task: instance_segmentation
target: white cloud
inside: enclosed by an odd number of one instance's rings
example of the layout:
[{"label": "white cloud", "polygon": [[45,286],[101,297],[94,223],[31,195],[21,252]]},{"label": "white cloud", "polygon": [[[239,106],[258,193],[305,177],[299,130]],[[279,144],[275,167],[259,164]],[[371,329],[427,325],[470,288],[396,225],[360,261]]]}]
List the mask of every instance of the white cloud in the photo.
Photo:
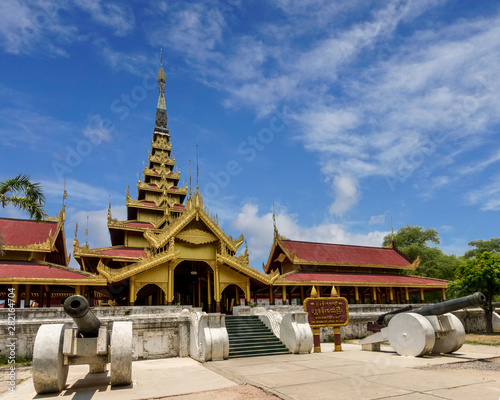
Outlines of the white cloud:
[{"label": "white cloud", "polygon": [[199,62],[205,62],[221,57],[216,51],[216,47],[221,41],[225,24],[225,19],[219,8],[208,7],[206,4],[184,3],[177,9],[171,8],[166,15],[167,19],[160,22],[155,26],[151,28],[150,35],[150,44],[162,46],[167,42],[170,48],[174,49],[186,55],[190,58]]},{"label": "white cloud", "polygon": [[342,215],[357,205],[360,195],[357,186],[356,180],[347,175],[338,175],[333,178],[334,202],[330,205],[329,212],[335,215]]},{"label": "white cloud", "polygon": [[23,0],[4,0],[0,2],[0,45],[4,48],[6,52],[14,54],[29,54],[33,52],[38,52],[45,55],[56,56],[67,56],[66,51],[59,45],[76,40],[76,27],[62,23],[59,14],[61,7],[60,2],[50,0],[35,2]]},{"label": "white cloud", "polygon": [[102,119],[100,115],[96,114],[97,115],[89,115],[87,124],[83,131],[84,136],[88,138],[91,143],[95,144],[99,144],[103,141],[107,142],[111,141],[112,133],[108,127],[104,124]]},{"label": "white cloud", "polygon": [[370,217],[369,224],[372,225],[381,225],[385,224],[385,214],[382,214],[378,215],[374,215]]},{"label": "white cloud", "polygon": [[[66,190],[68,194],[67,203],[70,207],[76,202],[88,205],[102,206],[108,204],[110,195],[112,199],[122,199],[123,195],[113,192],[111,192],[105,188],[96,186],[68,178],[66,182]],[[44,193],[48,200],[53,199],[62,198],[64,187],[63,182],[55,181],[42,180],[41,183]]]},{"label": "white cloud", "polygon": [[471,174],[475,174],[481,172],[492,164],[496,163],[496,162],[500,161],[500,150],[496,150],[491,156],[487,158],[482,161],[478,162],[473,165],[470,165],[459,169],[459,173],[465,175]]},{"label": "white cloud", "polygon": [[101,2],[101,0],[79,0],[75,4],[83,10],[89,13],[94,21],[107,28],[113,29],[116,36],[125,36],[131,32],[135,26],[135,18],[131,9],[130,9],[122,3],[112,3],[106,0],[105,2]]},{"label": "white cloud", "polygon": [[54,150],[54,143],[60,144],[58,140],[72,131],[72,127],[67,122],[56,119],[48,115],[42,115],[28,107],[24,104],[25,107],[21,108],[6,107],[0,110],[0,137],[2,142],[2,146],[14,146],[21,144],[36,148],[40,151],[46,151],[50,149]]},{"label": "white cloud", "polygon": [[500,210],[500,175],[497,175],[487,184],[478,189],[473,190],[466,193],[465,197],[469,204],[474,205],[479,205],[481,210],[486,211],[496,211]]},{"label": "white cloud", "polygon": [[[297,219],[297,216],[288,214],[286,210],[278,206],[276,216],[276,222],[278,230],[281,235],[293,240],[300,240],[316,242],[371,246],[380,247],[384,237],[389,232],[375,231],[364,233],[349,233],[344,225],[326,222],[320,225],[309,227],[300,225]],[[250,203],[246,203],[241,209],[235,220],[231,223],[231,228],[243,233],[248,242],[251,261],[254,267],[260,269],[262,262],[266,262],[269,255],[271,245],[273,241],[273,226],[272,213],[259,214],[259,209],[257,205]],[[259,261],[259,265],[254,264]]]},{"label": "white cloud", "polygon": [[[146,70],[147,68],[151,66],[151,61],[146,55],[138,53],[131,53],[116,51],[111,48],[106,40],[102,39],[96,39],[93,43],[100,53],[102,60],[114,70],[117,71],[125,71],[134,75],[144,77],[147,73],[151,74],[151,72]],[[157,71],[156,70],[155,77],[156,78]],[[158,62],[159,64],[159,57]]]}]

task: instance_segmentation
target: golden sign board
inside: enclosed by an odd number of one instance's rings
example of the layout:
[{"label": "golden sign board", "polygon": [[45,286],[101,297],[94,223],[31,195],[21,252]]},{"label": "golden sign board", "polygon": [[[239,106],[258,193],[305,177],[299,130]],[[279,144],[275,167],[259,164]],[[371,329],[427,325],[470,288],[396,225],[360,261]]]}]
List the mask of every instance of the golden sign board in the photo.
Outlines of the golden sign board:
[{"label": "golden sign board", "polygon": [[312,328],[329,327],[336,327],[345,326],[349,324],[348,304],[347,299],[342,297],[320,297],[316,298],[308,298],[304,300],[304,309],[308,314],[308,322]]}]

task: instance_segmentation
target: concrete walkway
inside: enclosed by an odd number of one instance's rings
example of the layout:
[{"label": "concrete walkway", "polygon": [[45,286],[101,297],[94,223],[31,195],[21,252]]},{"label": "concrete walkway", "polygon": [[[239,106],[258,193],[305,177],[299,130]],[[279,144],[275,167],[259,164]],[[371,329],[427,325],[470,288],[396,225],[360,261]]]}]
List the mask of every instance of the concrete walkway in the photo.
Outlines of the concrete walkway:
[{"label": "concrete walkway", "polygon": [[[227,390],[244,383],[259,387],[284,399],[339,399],[393,399],[402,400],[461,399],[500,400],[500,370],[491,369],[463,368],[459,369],[442,367],[475,360],[497,357],[495,361],[489,361],[489,367],[496,366],[500,352],[498,348],[466,345],[456,354],[431,357],[402,357],[388,349],[379,353],[361,351],[359,345],[343,345],[343,352],[333,352],[333,344],[322,344],[322,354],[286,355],[235,359],[201,364],[188,358],[137,361],[133,363],[133,385],[121,388],[111,389],[109,385],[109,376],[105,374],[87,375],[88,366],[70,366],[67,388],[60,394],[39,396],[35,394],[31,378],[18,385],[15,393],[8,392],[3,388],[0,398],[16,400],[61,398],[78,400],[115,399],[119,400],[165,398],[184,394],[210,391],[206,397],[221,400],[240,397],[227,396]],[[216,392],[220,389],[227,389],[222,392]]]},{"label": "concrete walkway", "polygon": [[207,368],[239,383],[245,383],[264,388],[284,399],[309,400],[333,399],[337,400],[348,399],[395,399],[400,400],[463,399],[500,400],[500,369],[496,371],[484,371],[461,369],[430,369],[435,366],[495,357],[500,357],[498,350],[488,353],[474,353],[474,346],[463,346],[463,350],[451,355],[429,356],[416,358],[399,356],[388,347],[386,351],[378,352],[361,351],[359,345],[343,345],[343,352],[333,352],[333,344],[322,344],[322,353],[301,355],[292,355],[229,360],[222,362],[206,363]]}]

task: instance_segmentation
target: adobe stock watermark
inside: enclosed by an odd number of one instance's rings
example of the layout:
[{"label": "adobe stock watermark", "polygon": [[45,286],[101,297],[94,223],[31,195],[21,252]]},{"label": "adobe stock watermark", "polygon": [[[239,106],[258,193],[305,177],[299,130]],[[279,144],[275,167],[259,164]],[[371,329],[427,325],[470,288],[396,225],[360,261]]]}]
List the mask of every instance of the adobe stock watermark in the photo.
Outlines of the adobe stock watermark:
[{"label": "adobe stock watermark", "polygon": [[[269,120],[268,126],[258,131],[257,134],[248,136],[237,146],[236,153],[240,155],[247,164],[254,161],[257,156],[258,152],[262,152],[275,138],[276,134],[283,131],[289,124],[292,113],[288,107],[284,106],[281,111],[275,111]],[[228,161],[223,169],[216,172],[209,172],[210,181],[205,184],[203,188],[203,196],[212,199],[218,196],[221,190],[228,186],[233,178],[240,174],[243,170],[243,166],[241,162],[235,159]]]},{"label": "adobe stock watermark", "polygon": [[417,147],[407,154],[399,157],[399,161],[391,170],[392,174],[385,174],[386,181],[393,193],[397,184],[405,182],[425,161],[426,159],[434,154],[442,144],[451,139],[452,135],[462,129],[467,122],[472,120],[485,122],[489,118],[487,113],[482,113],[478,111],[488,98],[492,91],[484,77],[480,76],[476,78],[478,82],[473,94],[464,98],[448,110],[444,114],[439,121],[439,127],[424,141]]},{"label": "adobe stock watermark", "polygon": [[[102,118],[98,115],[91,115],[89,118],[89,124],[83,132],[83,137],[72,146],[66,146],[62,159],[51,163],[52,169],[60,182],[64,182],[64,176],[69,174],[82,163],[85,158],[91,155],[94,149],[106,141],[110,141],[113,135],[116,131],[116,126],[112,119],[108,118]],[[135,86],[127,93],[122,94],[111,102],[110,106],[110,110],[118,117],[120,121],[124,121],[137,106],[147,98],[150,91],[157,89],[157,72],[152,67],[148,67],[142,78],[141,84]]]}]

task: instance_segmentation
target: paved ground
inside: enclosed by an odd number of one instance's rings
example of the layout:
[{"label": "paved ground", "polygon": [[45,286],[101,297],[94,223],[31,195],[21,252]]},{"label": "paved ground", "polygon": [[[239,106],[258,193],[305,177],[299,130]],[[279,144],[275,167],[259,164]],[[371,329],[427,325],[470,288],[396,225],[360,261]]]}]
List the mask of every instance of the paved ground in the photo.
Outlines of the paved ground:
[{"label": "paved ground", "polygon": [[[84,366],[70,367],[67,388],[61,394],[37,396],[30,378],[19,384],[15,393],[7,392],[7,383],[2,375],[2,399],[22,400],[33,399],[54,399],[59,398],[79,400],[102,399],[161,399],[172,397],[176,400],[195,400],[216,399],[220,400],[273,399],[275,395],[283,399],[350,399],[436,400],[449,399],[458,400],[463,399],[500,400],[500,348],[493,346],[480,346],[464,345],[460,351],[454,355],[412,358],[399,356],[387,348],[380,353],[361,351],[359,345],[343,345],[344,352],[333,352],[333,344],[322,344],[322,354],[289,355],[235,359],[201,364],[188,358],[136,361],[133,365],[133,385],[117,389],[110,389],[108,374],[87,375],[88,368]],[[487,360],[479,362],[473,360]]]}]

